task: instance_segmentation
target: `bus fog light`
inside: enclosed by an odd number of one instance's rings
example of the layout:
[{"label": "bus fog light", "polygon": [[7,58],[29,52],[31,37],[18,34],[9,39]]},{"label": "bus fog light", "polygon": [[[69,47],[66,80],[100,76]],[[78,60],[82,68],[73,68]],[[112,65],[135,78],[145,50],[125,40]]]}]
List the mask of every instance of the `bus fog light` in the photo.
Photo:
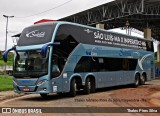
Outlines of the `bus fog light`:
[{"label": "bus fog light", "polygon": [[48,88],[43,88],[44,91],[48,90],[46,89]]}]

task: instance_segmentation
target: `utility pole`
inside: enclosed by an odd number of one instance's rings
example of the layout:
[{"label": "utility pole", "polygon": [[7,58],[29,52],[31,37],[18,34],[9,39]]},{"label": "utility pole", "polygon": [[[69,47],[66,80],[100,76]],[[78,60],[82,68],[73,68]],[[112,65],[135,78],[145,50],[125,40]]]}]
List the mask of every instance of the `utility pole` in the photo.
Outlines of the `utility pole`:
[{"label": "utility pole", "polygon": [[141,3],[141,13],[144,13],[144,0],[142,0]]},{"label": "utility pole", "polygon": [[[3,18],[4,16],[7,20],[6,25],[6,33],[5,46],[5,52],[7,49],[7,41],[8,29],[8,18],[13,18],[15,16],[11,16],[3,15]],[[6,64],[5,66],[5,72],[6,70]]]},{"label": "utility pole", "polygon": [[8,18],[13,18],[15,16],[11,16],[3,15],[3,18],[4,16],[7,20],[6,25],[6,34],[5,47],[5,52],[7,49],[7,41],[8,29]]}]

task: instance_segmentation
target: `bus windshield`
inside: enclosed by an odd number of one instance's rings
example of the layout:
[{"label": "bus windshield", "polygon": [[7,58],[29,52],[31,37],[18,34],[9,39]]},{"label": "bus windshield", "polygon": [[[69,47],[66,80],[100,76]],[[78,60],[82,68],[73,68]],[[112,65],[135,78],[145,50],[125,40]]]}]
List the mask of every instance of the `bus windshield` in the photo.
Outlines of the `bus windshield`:
[{"label": "bus windshield", "polygon": [[23,51],[17,52],[16,59],[15,57],[14,69],[14,73],[13,73],[15,77],[26,77],[24,76],[31,77],[37,77],[47,74],[48,70],[48,53],[50,52],[47,52],[47,54],[45,58],[44,59],[41,55],[41,51],[39,50],[32,50],[28,51]]}]

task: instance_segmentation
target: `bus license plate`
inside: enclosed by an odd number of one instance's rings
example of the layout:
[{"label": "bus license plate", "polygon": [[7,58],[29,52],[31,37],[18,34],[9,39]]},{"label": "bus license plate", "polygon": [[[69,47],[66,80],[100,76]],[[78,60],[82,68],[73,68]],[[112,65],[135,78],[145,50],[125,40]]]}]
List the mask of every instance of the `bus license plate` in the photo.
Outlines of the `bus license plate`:
[{"label": "bus license plate", "polygon": [[29,91],[29,88],[23,88],[23,91]]}]

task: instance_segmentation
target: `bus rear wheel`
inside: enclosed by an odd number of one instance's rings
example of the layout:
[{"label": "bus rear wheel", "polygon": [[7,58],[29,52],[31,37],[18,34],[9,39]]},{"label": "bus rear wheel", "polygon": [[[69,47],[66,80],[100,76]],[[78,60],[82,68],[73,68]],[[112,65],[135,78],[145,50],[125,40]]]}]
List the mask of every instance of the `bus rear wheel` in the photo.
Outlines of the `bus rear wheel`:
[{"label": "bus rear wheel", "polygon": [[134,88],[135,86],[135,88],[139,86],[140,82],[140,75],[138,74],[135,75],[135,80],[133,86]]},{"label": "bus rear wheel", "polygon": [[70,93],[69,93],[71,97],[75,97],[76,95],[76,91],[77,87],[76,80],[74,79],[72,79],[70,86]]},{"label": "bus rear wheel", "polygon": [[90,78],[87,78],[85,84],[84,88],[84,92],[85,94],[89,94],[91,91],[91,83]]},{"label": "bus rear wheel", "polygon": [[142,76],[140,80],[140,84],[143,85],[145,84],[146,79],[146,75],[144,74],[142,74]]},{"label": "bus rear wheel", "polygon": [[91,88],[90,92],[93,93],[95,93],[95,81],[92,77],[91,84]]}]

